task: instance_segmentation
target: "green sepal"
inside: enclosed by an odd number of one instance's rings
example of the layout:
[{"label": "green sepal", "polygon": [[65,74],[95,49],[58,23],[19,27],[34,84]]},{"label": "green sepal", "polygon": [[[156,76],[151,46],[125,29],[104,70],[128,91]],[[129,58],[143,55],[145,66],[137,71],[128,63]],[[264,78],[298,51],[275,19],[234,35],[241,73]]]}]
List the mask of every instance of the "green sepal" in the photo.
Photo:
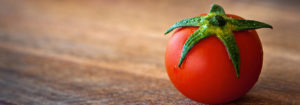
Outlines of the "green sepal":
[{"label": "green sepal", "polygon": [[180,27],[189,26],[200,26],[201,25],[200,22],[202,20],[203,16],[196,16],[198,17],[194,17],[182,20],[178,22],[169,28],[164,34],[167,34],[176,28]]},{"label": "green sepal", "polygon": [[196,30],[193,34],[191,34],[185,43],[183,47],[180,59],[178,66],[179,67],[180,67],[184,60],[187,54],[193,46],[199,42],[200,40],[204,39],[209,36],[213,34],[207,30],[207,26],[201,26],[200,28]]},{"label": "green sepal", "polygon": [[214,4],[211,6],[211,8],[209,12],[211,14],[212,13],[221,14],[225,15],[225,11],[224,10],[220,5]]},{"label": "green sepal", "polygon": [[265,28],[272,28],[272,26],[265,23],[260,22],[252,20],[235,19],[233,18],[227,17],[222,7],[216,4],[213,4],[209,13],[207,16],[200,16],[182,20],[178,22],[168,29],[165,33],[166,34],[167,34],[174,29],[179,27],[192,26],[199,26],[199,28],[193,33],[189,37],[185,43],[182,50],[180,60],[178,66],[180,67],[182,64],[187,54],[192,48],[195,44],[196,44],[201,40],[207,38],[207,37],[215,34],[222,42],[226,48],[227,52],[235,70],[236,74],[236,75],[239,79],[240,75],[240,56],[239,52],[238,47],[234,38],[232,31],[236,31],[252,29]]},{"label": "green sepal", "polygon": [[234,36],[232,32],[225,29],[226,30],[224,30],[220,33],[216,33],[217,37],[221,40],[224,45],[231,60],[235,70],[237,78],[239,78],[240,74],[240,56],[237,44],[236,43]]},{"label": "green sepal", "polygon": [[270,29],[274,28],[270,25],[262,22],[251,20],[235,19],[231,18],[227,18],[226,21],[234,27],[232,27],[233,29],[231,30],[236,31],[238,31],[252,29],[267,28],[272,28]]}]

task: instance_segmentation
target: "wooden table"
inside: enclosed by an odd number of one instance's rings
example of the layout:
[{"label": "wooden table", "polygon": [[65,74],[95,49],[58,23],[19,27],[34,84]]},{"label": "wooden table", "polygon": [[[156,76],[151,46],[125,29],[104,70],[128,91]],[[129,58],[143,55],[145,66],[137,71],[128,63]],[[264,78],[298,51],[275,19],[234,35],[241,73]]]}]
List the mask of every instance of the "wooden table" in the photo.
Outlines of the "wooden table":
[{"label": "wooden table", "polygon": [[200,104],[181,95],[173,86],[167,76],[164,66],[164,51],[170,35],[163,36],[164,31],[178,20],[194,16],[201,13],[207,13],[212,3],[216,3],[222,5],[227,13],[238,14],[244,18],[257,20],[269,23],[274,26],[274,30],[266,29],[258,30],[264,49],[264,63],[262,73],[259,80],[253,89],[243,97],[229,104],[293,104],[300,105],[300,45],[299,26],[300,22],[299,1],[272,1],[246,0],[240,1],[234,0],[214,2],[210,0],[180,1],[149,1],[145,0],[123,1],[114,0],[96,1],[76,1],[72,0],[46,1],[0,0],[0,104],[9,105],[22,104],[26,105],[57,104]]}]

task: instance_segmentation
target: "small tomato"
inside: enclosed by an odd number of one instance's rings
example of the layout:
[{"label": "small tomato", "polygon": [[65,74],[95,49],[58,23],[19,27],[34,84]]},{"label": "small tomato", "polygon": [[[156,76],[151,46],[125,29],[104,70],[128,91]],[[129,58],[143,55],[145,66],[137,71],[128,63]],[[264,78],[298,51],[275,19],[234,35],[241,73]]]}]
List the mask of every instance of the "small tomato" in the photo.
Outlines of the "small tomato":
[{"label": "small tomato", "polygon": [[171,27],[165,34],[169,33],[172,29],[179,28],[174,33],[168,42],[165,54],[165,64],[169,78],[177,89],[185,96],[196,101],[209,104],[217,104],[229,102],[242,96],[248,92],[254,85],[258,79],[261,71],[263,60],[263,52],[261,43],[257,33],[254,29],[261,28],[272,28],[272,26],[261,22],[250,20],[245,20],[240,17],[235,15],[225,14],[223,8],[218,5],[214,4],[209,14],[205,14],[180,21]]}]

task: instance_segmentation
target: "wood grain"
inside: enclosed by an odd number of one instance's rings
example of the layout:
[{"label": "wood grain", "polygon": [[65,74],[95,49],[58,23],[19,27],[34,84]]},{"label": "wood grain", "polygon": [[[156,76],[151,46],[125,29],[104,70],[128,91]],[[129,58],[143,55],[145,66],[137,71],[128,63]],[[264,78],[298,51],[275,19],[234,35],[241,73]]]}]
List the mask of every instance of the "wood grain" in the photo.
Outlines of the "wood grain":
[{"label": "wood grain", "polygon": [[28,105],[39,105],[44,104],[48,105],[61,104],[178,104],[200,104],[185,97],[176,90],[168,79],[164,66],[164,52],[167,41],[170,36],[163,36],[163,32],[171,25],[181,19],[208,12],[210,4],[215,3],[222,5],[227,13],[238,14],[244,18],[262,21],[273,25],[273,30],[264,29],[258,30],[264,49],[264,63],[262,73],[258,82],[252,90],[243,97],[229,104],[280,104],[285,105],[289,104],[296,105],[300,104],[300,56],[299,29],[300,19],[298,1],[273,1],[245,0],[211,1],[207,0],[197,1],[155,1],[139,0],[123,1],[119,0],[85,1],[69,0],[53,1],[49,0],[39,1],[30,1],[0,0],[0,104],[9,105],[21,104]]}]

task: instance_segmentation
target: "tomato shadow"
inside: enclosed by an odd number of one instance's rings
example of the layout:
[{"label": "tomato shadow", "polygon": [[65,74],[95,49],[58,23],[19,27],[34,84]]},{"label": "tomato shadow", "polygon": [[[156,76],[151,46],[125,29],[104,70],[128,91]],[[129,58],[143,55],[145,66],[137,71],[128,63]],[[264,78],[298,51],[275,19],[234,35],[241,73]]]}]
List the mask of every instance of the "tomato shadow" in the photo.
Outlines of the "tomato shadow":
[{"label": "tomato shadow", "polygon": [[239,98],[240,99],[235,100],[230,103],[226,104],[227,105],[238,105],[242,104],[257,105],[264,105],[275,104],[277,103],[278,105],[277,101],[272,99],[273,98],[263,97],[262,95],[254,94],[249,93],[251,94],[246,94],[246,95]]}]

